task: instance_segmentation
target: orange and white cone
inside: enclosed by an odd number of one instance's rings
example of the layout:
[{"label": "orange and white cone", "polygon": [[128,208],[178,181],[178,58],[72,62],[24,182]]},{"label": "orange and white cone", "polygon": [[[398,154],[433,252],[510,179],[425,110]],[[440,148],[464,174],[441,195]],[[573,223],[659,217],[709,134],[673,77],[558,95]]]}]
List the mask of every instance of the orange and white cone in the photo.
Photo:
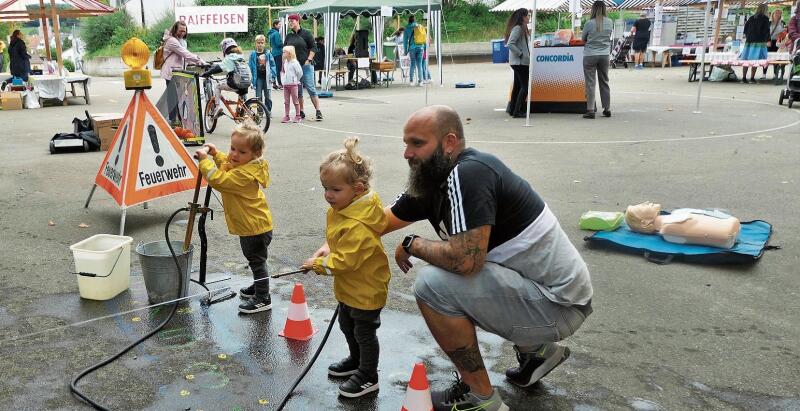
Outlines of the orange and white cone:
[{"label": "orange and white cone", "polygon": [[305,297],[303,286],[300,282],[296,282],[293,292],[286,322],[283,331],[280,332],[279,335],[289,339],[304,341],[309,340],[318,330],[312,325]]},{"label": "orange and white cone", "polygon": [[401,411],[432,411],[433,408],[430,389],[426,373],[425,366],[421,363],[416,363],[413,370],[407,389],[404,401],[402,406]]}]

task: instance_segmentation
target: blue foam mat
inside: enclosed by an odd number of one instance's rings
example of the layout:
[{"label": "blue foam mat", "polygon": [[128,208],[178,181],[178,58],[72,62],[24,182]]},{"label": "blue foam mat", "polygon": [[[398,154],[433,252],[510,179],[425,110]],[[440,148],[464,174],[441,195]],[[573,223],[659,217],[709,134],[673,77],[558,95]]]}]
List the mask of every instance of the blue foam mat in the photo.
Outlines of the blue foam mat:
[{"label": "blue foam mat", "polygon": [[772,225],[762,220],[741,223],[741,228],[734,247],[730,249],[688,244],[678,244],[665,241],[660,235],[644,234],[631,231],[627,225],[623,223],[619,228],[613,231],[599,231],[585,238],[585,241],[599,245],[606,244],[636,252],[655,253],[666,256],[678,256],[701,262],[730,263],[753,261],[760,258],[767,246],[772,230]]}]

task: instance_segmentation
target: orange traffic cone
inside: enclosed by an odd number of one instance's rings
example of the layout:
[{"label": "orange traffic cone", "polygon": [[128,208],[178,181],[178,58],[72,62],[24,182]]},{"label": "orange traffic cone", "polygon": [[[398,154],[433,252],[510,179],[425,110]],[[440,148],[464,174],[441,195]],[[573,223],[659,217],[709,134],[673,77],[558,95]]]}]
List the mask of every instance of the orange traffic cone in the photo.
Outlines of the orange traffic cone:
[{"label": "orange traffic cone", "polygon": [[432,411],[433,407],[430,390],[425,367],[422,363],[416,363],[413,370],[401,411]]},{"label": "orange traffic cone", "polygon": [[318,330],[314,328],[311,322],[302,283],[297,282],[294,288],[286,322],[283,331],[280,332],[279,335],[289,339],[304,341],[309,340]]}]

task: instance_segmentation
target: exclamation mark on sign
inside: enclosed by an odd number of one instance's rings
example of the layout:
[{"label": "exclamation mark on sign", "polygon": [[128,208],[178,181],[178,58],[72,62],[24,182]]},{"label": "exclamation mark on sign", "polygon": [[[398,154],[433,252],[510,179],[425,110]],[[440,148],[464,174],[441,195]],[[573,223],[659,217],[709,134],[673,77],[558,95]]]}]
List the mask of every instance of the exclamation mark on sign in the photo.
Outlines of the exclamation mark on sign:
[{"label": "exclamation mark on sign", "polygon": [[[154,125],[149,125],[147,128],[151,143],[156,154],[160,153],[160,148],[158,142],[158,137]],[[161,155],[157,155],[155,159],[156,164],[160,167],[164,165],[164,160]]]},{"label": "exclamation mark on sign", "polygon": [[124,127],[120,138],[120,142],[118,146],[117,145],[116,156],[114,162],[114,167],[115,165],[115,168],[118,163],[120,153],[125,143],[124,141],[127,134],[127,132],[128,124],[126,123]]}]

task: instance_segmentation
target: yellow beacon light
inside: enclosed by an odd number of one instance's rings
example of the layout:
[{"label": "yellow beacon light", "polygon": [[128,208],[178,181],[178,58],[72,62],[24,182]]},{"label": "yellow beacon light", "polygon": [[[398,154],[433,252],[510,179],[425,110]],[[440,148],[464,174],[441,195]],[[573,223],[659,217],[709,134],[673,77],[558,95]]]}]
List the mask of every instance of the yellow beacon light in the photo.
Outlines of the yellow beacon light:
[{"label": "yellow beacon light", "polygon": [[125,88],[129,90],[144,89],[151,89],[151,75],[149,69],[144,67],[149,62],[150,51],[146,44],[140,39],[133,37],[122,45],[121,56],[124,63],[132,69],[124,71],[124,78]]}]

